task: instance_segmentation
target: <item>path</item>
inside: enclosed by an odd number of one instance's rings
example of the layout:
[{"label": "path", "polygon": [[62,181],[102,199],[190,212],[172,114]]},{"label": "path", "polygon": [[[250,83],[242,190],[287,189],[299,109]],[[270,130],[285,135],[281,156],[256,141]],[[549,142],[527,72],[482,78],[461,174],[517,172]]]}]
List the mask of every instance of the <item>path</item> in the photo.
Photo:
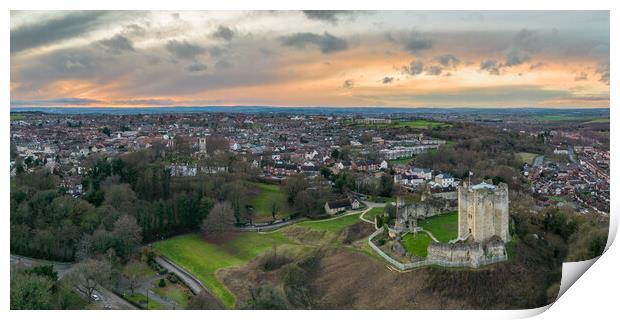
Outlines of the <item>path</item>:
[{"label": "path", "polygon": [[204,284],[193,275],[167,258],[163,256],[159,256],[155,258],[156,262],[160,264],[163,267],[177,275],[196,295],[203,291],[204,291],[216,301],[219,308],[224,309],[224,307],[221,303],[220,300],[215,297]]}]

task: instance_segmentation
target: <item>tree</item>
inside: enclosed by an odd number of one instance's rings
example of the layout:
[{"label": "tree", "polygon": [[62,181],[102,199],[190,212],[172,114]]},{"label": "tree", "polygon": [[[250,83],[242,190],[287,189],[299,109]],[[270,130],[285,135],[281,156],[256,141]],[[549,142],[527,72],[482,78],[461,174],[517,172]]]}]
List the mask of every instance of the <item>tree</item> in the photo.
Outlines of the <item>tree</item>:
[{"label": "tree", "polygon": [[146,278],[145,275],[148,274],[148,266],[140,261],[136,260],[132,260],[127,263],[123,269],[123,272],[126,276],[128,280],[131,293],[133,295],[135,288]]},{"label": "tree", "polygon": [[269,206],[271,210],[271,214],[273,219],[275,220],[276,219],[276,215],[279,209],[279,202],[274,198],[270,198],[269,201]]},{"label": "tree", "polygon": [[257,287],[250,288],[250,298],[247,302],[247,306],[249,309],[266,310],[283,310],[287,309],[287,305],[282,293],[278,291],[278,289],[267,283],[264,283]]},{"label": "tree", "polygon": [[204,236],[209,237],[213,237],[218,238],[230,231],[234,228],[235,220],[234,211],[230,203],[226,202],[217,202],[211,210],[211,211],[207,217],[203,222],[201,226],[201,230]]},{"label": "tree", "polygon": [[114,227],[112,234],[121,242],[120,247],[124,251],[119,255],[125,258],[129,256],[140,245],[142,241],[142,231],[141,227],[137,223],[135,217],[128,215],[123,215],[115,222]]},{"label": "tree", "polygon": [[204,310],[221,309],[221,306],[219,306],[215,299],[208,294],[204,289],[197,294],[189,299],[188,304],[186,308],[188,310]]},{"label": "tree", "polygon": [[296,175],[286,179],[282,188],[287,197],[289,203],[293,203],[297,195],[308,188],[308,184],[303,175]]},{"label": "tree", "polygon": [[53,297],[52,290],[54,282],[46,276],[42,276],[34,273],[19,271],[12,271],[10,275],[10,308],[13,310],[26,310],[49,309],[53,309]]},{"label": "tree", "polygon": [[101,132],[109,137],[110,135],[111,137],[111,131],[108,127],[104,127],[101,131]]},{"label": "tree", "polygon": [[81,293],[87,297],[89,303],[93,302],[93,293],[101,286],[105,286],[111,283],[111,279],[112,271],[111,266],[107,261],[101,260],[89,259],[79,263],[65,276],[72,285]]}]

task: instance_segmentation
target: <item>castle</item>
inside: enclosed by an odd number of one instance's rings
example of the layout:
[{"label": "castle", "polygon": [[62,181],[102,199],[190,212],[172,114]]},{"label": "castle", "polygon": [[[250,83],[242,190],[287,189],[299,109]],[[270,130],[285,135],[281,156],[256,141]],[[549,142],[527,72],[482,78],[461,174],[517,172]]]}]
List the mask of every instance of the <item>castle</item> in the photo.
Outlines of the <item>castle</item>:
[{"label": "castle", "polygon": [[447,244],[434,242],[429,245],[427,260],[441,265],[452,266],[466,266],[475,267],[507,259],[505,245],[510,239],[508,227],[509,223],[509,209],[508,186],[504,183],[493,185],[484,182],[476,185],[465,184],[458,188],[458,238]]}]

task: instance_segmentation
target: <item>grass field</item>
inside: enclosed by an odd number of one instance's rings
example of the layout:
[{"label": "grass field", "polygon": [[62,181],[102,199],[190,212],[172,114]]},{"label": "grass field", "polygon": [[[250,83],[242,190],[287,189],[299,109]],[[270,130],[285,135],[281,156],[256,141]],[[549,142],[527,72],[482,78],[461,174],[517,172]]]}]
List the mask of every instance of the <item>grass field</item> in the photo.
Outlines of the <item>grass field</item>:
[{"label": "grass field", "polygon": [[328,219],[324,220],[308,221],[304,221],[297,224],[299,226],[306,227],[314,230],[325,231],[331,233],[337,233],[354,224],[360,221],[358,213],[354,215],[351,215]]},{"label": "grass field", "polygon": [[364,215],[365,218],[371,221],[374,221],[375,217],[382,214],[384,212],[384,208],[382,207],[376,207],[374,208],[373,208]]},{"label": "grass field", "polygon": [[401,243],[405,249],[410,253],[419,257],[427,257],[427,248],[432,240],[426,233],[422,232],[418,232],[416,233],[408,233],[401,239]]},{"label": "grass field", "polygon": [[180,284],[171,282],[167,279],[165,279],[166,287],[159,287],[159,280],[155,280],[152,284],[152,291],[162,297],[168,298],[170,300],[175,302],[185,309],[188,303],[190,294],[189,289]]},{"label": "grass field", "polygon": [[609,123],[610,121],[610,119],[608,118],[596,118],[598,119],[593,119],[585,123]]},{"label": "grass field", "polygon": [[552,200],[559,202],[563,202],[566,201],[564,197],[558,196],[550,196],[549,199]]},{"label": "grass field", "polygon": [[441,242],[446,243],[458,237],[458,212],[455,211],[450,213],[436,216],[429,218],[425,219],[419,226],[428,231],[432,233],[435,238]]},{"label": "grass field", "polygon": [[537,154],[525,152],[514,153],[522,162],[525,162],[531,165],[536,157],[537,156],[538,156]]},{"label": "grass field", "polygon": [[372,202],[385,203],[389,203],[394,202],[396,201],[396,197],[392,197],[374,196],[369,196],[368,199],[368,201]]},{"label": "grass field", "polygon": [[125,298],[141,306],[145,309],[152,310],[164,310],[165,308],[163,305],[156,301],[152,299],[148,299],[148,307],[147,304],[147,297],[144,295],[137,293],[130,295],[126,295]]},{"label": "grass field", "polygon": [[395,120],[388,124],[362,124],[365,126],[373,128],[402,128],[407,127],[417,129],[431,129],[435,127],[450,126],[449,124],[443,122],[428,120],[419,119],[417,120],[405,120],[403,121]]},{"label": "grass field", "polygon": [[256,215],[255,222],[264,222],[273,220],[272,215],[273,204],[276,203],[276,218],[280,219],[288,217],[292,212],[286,200],[285,194],[280,190],[280,186],[271,184],[261,183],[257,183],[253,185],[256,186],[259,192],[252,201],[252,205],[254,208]]},{"label": "grass field", "polygon": [[279,232],[263,234],[248,232],[238,234],[235,238],[222,244],[215,244],[204,241],[198,234],[181,236],[155,243],[154,248],[167,257],[185,268],[205,284],[215,296],[219,298],[228,309],[235,307],[236,298],[215,276],[216,270],[224,268],[243,265],[276,245],[289,244],[289,240]]},{"label": "grass field", "polygon": [[393,166],[396,165],[406,165],[410,164],[413,159],[412,157],[410,158],[405,158],[392,160],[388,160],[388,163]]},{"label": "grass field", "polygon": [[13,121],[23,120],[27,118],[23,115],[19,114],[10,114],[10,120]]}]

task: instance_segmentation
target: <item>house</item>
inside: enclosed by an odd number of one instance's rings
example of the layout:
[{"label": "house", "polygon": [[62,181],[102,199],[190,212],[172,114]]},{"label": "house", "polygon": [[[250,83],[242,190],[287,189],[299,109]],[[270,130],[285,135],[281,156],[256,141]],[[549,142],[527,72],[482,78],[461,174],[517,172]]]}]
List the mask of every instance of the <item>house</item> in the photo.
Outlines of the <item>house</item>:
[{"label": "house", "polygon": [[436,184],[440,185],[441,187],[446,188],[452,186],[454,182],[454,177],[449,174],[445,173],[444,173],[436,176],[434,180]]},{"label": "house", "polygon": [[413,167],[412,170],[413,174],[418,177],[423,179],[428,180],[432,179],[432,169],[420,168]]},{"label": "house", "polygon": [[81,195],[83,191],[82,180],[80,176],[65,176],[61,182],[60,186],[64,189],[66,193],[73,196],[77,196]]},{"label": "house", "polygon": [[[342,200],[328,201],[325,204],[325,212],[330,215],[333,215],[339,212],[342,212],[348,210],[352,208],[352,204],[350,200],[348,199],[340,199]],[[357,206],[359,209],[359,202],[357,202]]]}]

